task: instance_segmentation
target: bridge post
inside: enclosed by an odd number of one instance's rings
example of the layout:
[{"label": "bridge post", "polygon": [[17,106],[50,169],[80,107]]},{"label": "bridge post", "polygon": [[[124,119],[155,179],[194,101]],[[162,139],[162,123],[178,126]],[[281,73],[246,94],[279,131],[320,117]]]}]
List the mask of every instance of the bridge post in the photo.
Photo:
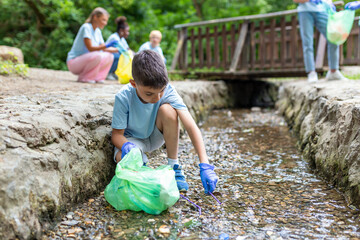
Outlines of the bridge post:
[{"label": "bridge post", "polygon": [[244,21],[242,24],[241,29],[239,33],[239,36],[235,51],[233,57],[229,71],[231,72],[235,72],[237,66],[239,61],[240,57],[246,38],[247,35],[249,22],[248,21]]},{"label": "bridge post", "polygon": [[171,67],[171,71],[175,70],[176,66],[179,61],[180,56],[181,54],[182,59],[181,66],[183,69],[187,69],[188,58],[187,57],[187,28],[185,27],[180,29],[180,34],[176,50]]}]

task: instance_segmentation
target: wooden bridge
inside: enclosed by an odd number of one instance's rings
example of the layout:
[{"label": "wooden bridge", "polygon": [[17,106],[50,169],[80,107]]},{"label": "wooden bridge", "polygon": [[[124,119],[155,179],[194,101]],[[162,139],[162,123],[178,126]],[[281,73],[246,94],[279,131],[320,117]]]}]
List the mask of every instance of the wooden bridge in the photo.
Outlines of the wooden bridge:
[{"label": "wooden bridge", "polygon": [[[284,77],[305,76],[302,47],[296,10],[285,11],[265,14],[244,16],[183,24],[174,26],[178,31],[178,43],[176,51],[171,67],[171,72],[186,75],[195,76],[199,78],[214,79],[249,79],[265,77]],[[358,17],[356,17],[349,38],[340,48],[340,65],[360,65],[360,53]],[[326,38],[316,30],[314,37],[314,49],[316,70],[321,73],[327,70]]]}]

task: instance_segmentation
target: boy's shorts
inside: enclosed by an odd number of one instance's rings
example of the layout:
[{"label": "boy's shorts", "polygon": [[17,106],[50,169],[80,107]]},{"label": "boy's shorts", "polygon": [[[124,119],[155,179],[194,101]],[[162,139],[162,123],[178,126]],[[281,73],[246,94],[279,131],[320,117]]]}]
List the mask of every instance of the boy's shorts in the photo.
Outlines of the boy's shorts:
[{"label": "boy's shorts", "polygon": [[[157,127],[158,126],[155,126],[153,131],[149,137],[144,139],[142,139],[131,137],[127,137],[128,141],[133,143],[138,147],[139,147],[142,153],[143,157],[143,162],[146,163],[148,162],[148,159],[145,153],[146,152],[151,152],[157,149],[158,149],[165,143],[163,135]],[[116,163],[116,154],[120,151],[118,148],[114,147],[114,160]]]}]

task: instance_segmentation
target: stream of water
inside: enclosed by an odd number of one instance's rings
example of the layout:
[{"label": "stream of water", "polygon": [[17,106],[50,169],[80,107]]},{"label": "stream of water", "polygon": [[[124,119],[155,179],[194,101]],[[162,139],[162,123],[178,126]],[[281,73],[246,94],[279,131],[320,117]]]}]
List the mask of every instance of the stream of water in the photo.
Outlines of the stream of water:
[{"label": "stream of water", "polygon": [[[185,170],[190,189],[185,196],[201,207],[203,213],[199,216],[198,208],[182,198],[172,207],[159,215],[150,215],[143,212],[117,211],[106,202],[103,193],[75,207],[52,229],[45,233],[44,239],[222,239],[251,239],[360,239],[360,211],[346,202],[343,195],[319,177],[315,175],[296,148],[296,140],[292,137],[283,119],[272,110],[254,108],[253,110],[215,110],[201,126],[210,162],[215,165],[219,181],[214,195],[222,202],[221,206],[213,197],[204,194],[199,175],[198,159],[187,134],[181,138],[179,149],[179,159]],[[150,159],[150,167],[156,167],[165,163],[166,156],[163,151]]]}]

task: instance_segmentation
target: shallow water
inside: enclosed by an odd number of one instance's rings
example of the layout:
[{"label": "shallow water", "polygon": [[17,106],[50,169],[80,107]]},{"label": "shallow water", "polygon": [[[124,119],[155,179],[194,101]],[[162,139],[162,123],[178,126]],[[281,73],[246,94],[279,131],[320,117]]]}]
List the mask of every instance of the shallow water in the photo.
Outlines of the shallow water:
[{"label": "shallow water", "polygon": [[[44,238],[57,239],[75,238],[80,239],[218,239],[221,232],[228,235],[232,239],[360,239],[360,211],[352,206],[348,206],[343,196],[319,177],[314,174],[298,152],[295,139],[291,137],[288,129],[282,118],[276,115],[273,110],[224,110],[214,111],[208,119],[201,127],[210,162],[215,165],[219,181],[214,195],[223,203],[221,205],[212,197],[203,193],[198,167],[198,160],[190,140],[186,135],[182,137],[179,148],[180,162],[184,167],[190,189],[186,194],[189,199],[201,206],[202,214],[188,201],[181,199],[170,209],[157,216],[147,214],[143,212],[115,211],[106,201],[103,194],[75,207],[72,211],[68,213],[56,227],[45,234]],[[166,162],[164,152],[150,159],[150,167],[156,167]]]}]

